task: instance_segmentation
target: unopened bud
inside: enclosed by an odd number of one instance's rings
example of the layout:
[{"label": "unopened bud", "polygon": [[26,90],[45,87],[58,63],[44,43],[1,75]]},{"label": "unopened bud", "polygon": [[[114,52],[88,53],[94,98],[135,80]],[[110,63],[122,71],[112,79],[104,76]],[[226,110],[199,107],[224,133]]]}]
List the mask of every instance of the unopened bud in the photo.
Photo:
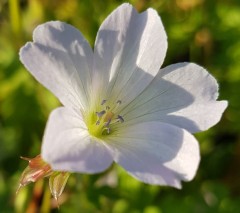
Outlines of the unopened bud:
[{"label": "unopened bud", "polygon": [[68,179],[70,175],[70,173],[68,172],[55,172],[50,176],[49,181],[49,185],[52,196],[57,200],[61,195],[64,189]]},{"label": "unopened bud", "polygon": [[32,182],[36,182],[38,180],[50,175],[52,172],[52,170],[49,164],[48,164],[44,161],[42,159],[40,155],[39,155],[34,158],[30,158],[20,157],[23,159],[28,161],[29,163],[30,164],[26,167],[21,176],[20,183],[16,193],[20,190],[20,188],[27,185]]}]

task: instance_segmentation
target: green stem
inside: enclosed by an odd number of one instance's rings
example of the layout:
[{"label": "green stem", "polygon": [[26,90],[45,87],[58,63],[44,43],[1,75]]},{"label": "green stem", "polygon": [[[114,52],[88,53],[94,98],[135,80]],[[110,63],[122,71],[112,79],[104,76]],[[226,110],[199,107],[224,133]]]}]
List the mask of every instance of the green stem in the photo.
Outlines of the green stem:
[{"label": "green stem", "polygon": [[48,186],[45,186],[44,191],[44,193],[41,207],[40,212],[41,213],[49,213],[50,211],[51,205],[50,201],[51,203],[51,194],[49,189]]},{"label": "green stem", "polygon": [[20,13],[19,2],[18,0],[9,0],[9,8],[10,20],[12,31],[17,38],[20,34],[21,30],[21,28]]}]

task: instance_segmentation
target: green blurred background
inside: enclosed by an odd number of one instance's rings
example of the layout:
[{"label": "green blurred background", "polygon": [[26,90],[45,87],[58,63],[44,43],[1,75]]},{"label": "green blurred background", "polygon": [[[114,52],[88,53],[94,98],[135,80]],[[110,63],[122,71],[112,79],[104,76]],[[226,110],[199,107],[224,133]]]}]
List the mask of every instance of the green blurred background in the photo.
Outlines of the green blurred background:
[{"label": "green blurred background", "polygon": [[65,190],[60,200],[61,206],[59,211],[56,207],[56,203],[51,197],[48,187],[48,180],[41,181],[23,188],[16,197],[15,193],[20,176],[27,163],[18,157],[22,156],[33,157],[40,152],[41,140],[49,112],[60,104],[54,96],[33,79],[20,62],[18,54],[19,48],[32,39],[33,29],[39,24],[51,20],[59,20],[67,22],[77,27],[93,45],[96,34],[100,24],[111,11],[121,4],[123,0],[94,0],[90,1],[86,0],[0,0],[0,212],[6,213],[17,212],[38,212],[45,213],[49,212],[118,213],[171,213],[240,212],[240,89],[240,0],[134,0],[130,1],[140,12],[149,7],[155,8],[161,16],[168,36],[169,46],[164,66],[178,62],[188,61],[195,62],[207,68],[217,79],[220,85],[220,99],[225,99],[229,101],[229,106],[219,124],[208,131],[196,135],[200,143],[202,160],[197,174],[194,180],[188,183],[183,183],[183,189],[179,190],[168,187],[153,186],[144,184],[127,175],[121,168],[115,165],[109,170],[102,174],[94,175],[75,174],[71,175]]}]

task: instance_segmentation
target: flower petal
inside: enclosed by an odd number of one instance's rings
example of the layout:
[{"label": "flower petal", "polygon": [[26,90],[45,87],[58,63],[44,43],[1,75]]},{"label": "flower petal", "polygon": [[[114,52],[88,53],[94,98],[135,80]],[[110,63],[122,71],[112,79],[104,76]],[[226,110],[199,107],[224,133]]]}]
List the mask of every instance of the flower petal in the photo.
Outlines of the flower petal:
[{"label": "flower petal", "polygon": [[194,177],[200,160],[198,143],[194,137],[190,133],[185,130],[172,125],[159,122],[146,122],[124,128],[115,133],[111,138],[108,144],[113,150],[114,160],[126,169],[131,175],[144,182],[152,184],[168,185],[180,188],[181,186],[180,180],[189,181]]},{"label": "flower petal", "polygon": [[67,108],[61,107],[53,111],[50,116],[47,124],[44,136],[42,148],[42,156],[44,160],[50,164],[53,170],[75,172],[96,173],[100,172],[104,170],[110,166],[113,160],[110,153],[101,141],[97,141],[93,140],[90,136],[83,120],[80,114],[71,110]]},{"label": "flower petal", "polygon": [[89,91],[88,84],[91,80],[93,53],[88,43],[77,29],[65,23],[57,21],[52,21],[38,26],[34,31],[33,36],[33,42],[28,42],[20,51],[20,59],[25,66],[34,77],[42,84],[57,96],[62,103],[67,106],[70,105],[85,108],[87,104]]},{"label": "flower petal", "polygon": [[[96,97],[101,97],[99,102],[110,97],[116,100],[122,100],[123,103],[127,103],[140,93],[151,81],[157,73],[164,60],[167,48],[167,38],[160,18],[155,10],[150,9],[140,14],[129,4],[125,3],[120,6],[109,15],[100,27],[96,40],[94,52],[94,63],[95,61],[93,80],[96,93]],[[105,87],[107,90],[104,94]]]},{"label": "flower petal", "polygon": [[227,101],[216,101],[218,94],[218,85],[215,79],[204,69],[196,64],[186,63],[180,63],[172,65],[160,70],[159,73],[146,90],[142,93],[121,112],[121,114],[125,119],[125,123],[122,125],[127,125],[144,121],[159,121],[169,123],[186,129],[192,133],[205,130],[216,124],[220,119],[227,106]]}]

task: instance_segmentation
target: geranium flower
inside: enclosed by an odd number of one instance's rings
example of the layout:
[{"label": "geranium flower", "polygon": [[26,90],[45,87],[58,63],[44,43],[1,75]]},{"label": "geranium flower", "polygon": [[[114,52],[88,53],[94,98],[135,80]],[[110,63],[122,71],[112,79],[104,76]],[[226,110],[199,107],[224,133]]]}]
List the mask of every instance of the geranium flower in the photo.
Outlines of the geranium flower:
[{"label": "geranium flower", "polygon": [[139,180],[151,184],[166,185],[181,188],[181,181],[190,181],[195,175],[200,159],[198,142],[191,133],[205,130],[216,124],[227,106],[227,101],[216,101],[218,94],[218,85],[216,81],[204,68],[192,63],[179,63],[160,69],[166,54],[167,46],[167,37],[160,18],[155,10],[151,9],[139,14],[130,4],[123,4],[111,13],[101,25],[97,35],[93,51],[80,32],[72,26],[62,22],[56,21],[48,22],[37,27],[33,34],[33,42],[29,42],[20,50],[20,59],[31,74],[60,100],[63,106],[56,109],[50,115],[44,134],[41,154],[44,161],[48,163],[53,170],[94,174],[104,171],[114,162],[118,163],[131,175]]}]

